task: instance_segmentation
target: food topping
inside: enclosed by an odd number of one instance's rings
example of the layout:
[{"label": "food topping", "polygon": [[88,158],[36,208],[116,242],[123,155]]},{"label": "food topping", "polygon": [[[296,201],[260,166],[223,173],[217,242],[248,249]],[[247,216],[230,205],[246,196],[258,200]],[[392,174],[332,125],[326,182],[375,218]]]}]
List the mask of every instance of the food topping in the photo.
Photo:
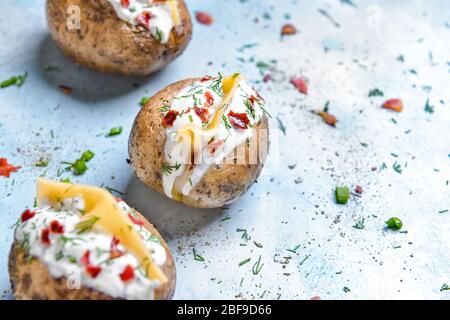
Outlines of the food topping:
[{"label": "food topping", "polygon": [[151,0],[108,0],[114,8],[119,18],[133,25],[142,27],[148,30],[157,41],[161,43],[167,43],[171,37],[171,34],[174,27],[180,24],[180,19],[178,9],[178,4],[177,0],[167,0],[163,1]]},{"label": "food topping", "polygon": [[[33,211],[27,210],[22,213],[21,220],[16,227],[15,238],[28,256],[35,257],[47,266],[50,274],[55,278],[72,276],[75,272],[79,272],[82,284],[117,298],[134,299],[152,299],[155,288],[167,280],[160,269],[166,262],[166,251],[157,238],[140,224],[135,224],[131,218],[136,214],[124,201],[116,199],[106,191],[98,188],[80,186],[64,183],[56,183],[40,179],[38,183],[37,208]],[[129,271],[128,265],[132,267],[133,275]]]},{"label": "food topping", "polygon": [[402,112],[404,105],[403,106],[403,101],[400,99],[390,99],[386,101],[385,101],[382,106],[383,108],[392,110],[398,112]]},{"label": "food topping", "polygon": [[25,222],[30,219],[34,217],[36,213],[35,211],[32,211],[28,209],[27,209],[22,213],[21,217],[21,221],[22,223]]},{"label": "food topping", "polygon": [[165,148],[165,163],[162,169],[164,190],[167,195],[175,200],[181,200],[201,179],[211,165],[220,162],[237,147],[251,140],[253,133],[252,128],[261,122],[265,114],[264,101],[246,82],[241,74],[237,73],[227,77],[204,77],[181,90],[173,100],[172,105],[167,107],[162,117],[163,124],[167,123],[170,117],[170,125],[165,125],[167,136]]},{"label": "food topping", "polygon": [[167,128],[170,127],[172,127],[174,122],[179,114],[177,111],[173,110],[169,110],[165,115],[162,120],[162,125]]},{"label": "food topping", "polygon": [[212,25],[214,21],[212,16],[209,14],[205,12],[196,12],[196,20],[200,23],[206,25]]},{"label": "food topping", "polygon": [[22,167],[19,166],[14,166],[8,163],[7,159],[5,158],[0,158],[0,176],[10,177],[11,173],[16,172]]}]

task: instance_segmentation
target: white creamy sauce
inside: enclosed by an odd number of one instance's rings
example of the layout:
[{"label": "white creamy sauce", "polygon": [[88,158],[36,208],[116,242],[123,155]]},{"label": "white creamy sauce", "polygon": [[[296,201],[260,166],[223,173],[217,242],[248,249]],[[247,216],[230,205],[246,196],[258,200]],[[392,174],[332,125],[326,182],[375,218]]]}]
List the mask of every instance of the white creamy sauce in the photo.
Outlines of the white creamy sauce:
[{"label": "white creamy sauce", "polygon": [[[191,173],[190,177],[179,192],[184,195],[188,195],[212,165],[221,163],[235,148],[252,139],[253,133],[252,127],[260,122],[264,114],[264,101],[259,96],[245,81],[241,80],[231,102],[224,112],[225,120],[221,119],[220,124],[215,132],[201,140],[201,155],[196,155],[195,166]],[[190,155],[182,152],[186,144],[176,138],[178,130],[187,124],[193,123],[200,128],[205,125],[195,111],[194,106],[204,108],[206,101],[205,92],[213,97],[214,101],[212,106],[206,107],[209,112],[211,121],[215,113],[219,108],[223,99],[223,92],[220,78],[214,78],[210,80],[196,82],[180,91],[174,100],[170,110],[176,110],[179,114],[171,127],[166,128],[167,138],[164,151],[166,162],[165,166],[171,170],[163,170],[163,185],[165,194],[172,199],[172,192],[176,178],[183,174],[184,169]],[[247,129],[238,128],[231,125],[228,115],[230,111],[237,113],[247,113],[249,124]],[[252,104],[253,112],[247,107],[249,97],[254,97],[258,100]],[[214,141],[210,143],[212,137]]]},{"label": "white creamy sauce", "polygon": [[[78,197],[64,200],[57,208],[44,204],[39,208],[35,210],[35,216],[17,226],[15,233],[15,238],[28,252],[29,256],[37,258],[46,265],[52,277],[56,278],[65,277],[73,280],[79,275],[79,283],[86,286],[109,295],[115,298],[147,300],[153,298],[155,288],[161,283],[148,279],[141,267],[138,259],[119,243],[116,248],[124,254],[115,258],[111,258],[111,244],[113,237],[94,225],[92,229],[84,233],[78,234],[77,224],[82,221],[84,206],[84,201],[82,197]],[[146,247],[151,253],[152,258],[157,265],[162,266],[166,263],[166,253],[164,248],[154,236],[145,228],[131,223],[143,239]],[[49,227],[54,219],[64,226],[64,232],[60,234],[51,232],[49,236],[50,244],[45,244],[42,240],[42,230]],[[82,258],[88,249],[90,253],[89,258],[91,265],[102,267],[100,272],[96,277],[92,277],[86,270],[82,262]],[[129,264],[134,268],[134,278],[128,281],[123,281],[120,275]],[[133,214],[133,210],[124,202],[120,200],[119,205],[124,215]]]},{"label": "white creamy sauce", "polygon": [[151,0],[128,0],[129,4],[128,7],[124,7],[121,0],[108,0],[114,8],[119,18],[133,25],[139,25],[139,17],[144,13],[150,13],[149,23],[147,27],[154,38],[155,37],[160,43],[167,43],[174,25],[170,3],[172,1],[176,7],[177,3],[175,0],[169,0],[164,3],[160,2],[155,2]]}]

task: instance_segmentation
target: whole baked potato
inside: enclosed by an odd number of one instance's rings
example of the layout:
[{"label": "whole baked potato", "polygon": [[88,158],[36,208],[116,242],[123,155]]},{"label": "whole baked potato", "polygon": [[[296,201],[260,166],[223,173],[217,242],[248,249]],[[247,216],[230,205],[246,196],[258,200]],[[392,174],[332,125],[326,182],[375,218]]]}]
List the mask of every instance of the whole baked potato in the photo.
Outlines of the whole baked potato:
[{"label": "whole baked potato", "polygon": [[190,41],[192,33],[192,24],[189,12],[184,0],[58,0],[47,0],[46,9],[48,25],[51,36],[64,53],[71,57],[78,63],[103,72],[117,73],[132,76],[143,76],[148,75],[162,68],[172,61],[184,51]]},{"label": "whole baked potato", "polygon": [[257,179],[265,162],[269,146],[269,133],[267,113],[264,100],[247,83],[242,75],[236,73],[229,77],[208,77],[182,80],[166,87],[149,99],[140,111],[134,123],[129,140],[129,161],[137,177],[158,192],[193,207],[206,208],[217,208],[238,200]]},{"label": "whole baked potato", "polygon": [[[169,299],[173,296],[176,280],[175,265],[167,244],[153,225],[140,214],[120,199],[116,199],[102,189],[40,180],[38,194],[39,205],[36,209],[24,211],[16,224],[15,237],[9,256],[9,272],[14,298],[21,300],[36,299],[40,300],[123,299]],[[143,249],[152,260],[139,259],[143,254],[139,249]]]}]

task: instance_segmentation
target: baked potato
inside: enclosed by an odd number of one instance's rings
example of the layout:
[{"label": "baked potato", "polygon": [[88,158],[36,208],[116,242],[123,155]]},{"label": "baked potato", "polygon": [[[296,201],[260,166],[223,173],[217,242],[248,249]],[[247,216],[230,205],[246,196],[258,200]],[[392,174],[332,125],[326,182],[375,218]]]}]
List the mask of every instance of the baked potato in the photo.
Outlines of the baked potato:
[{"label": "baked potato", "polygon": [[46,8],[48,27],[52,37],[63,52],[74,59],[78,63],[103,72],[124,74],[130,76],[143,76],[148,75],[162,68],[172,61],[184,51],[192,37],[192,24],[189,12],[184,0],[47,0]]},{"label": "baked potato", "polygon": [[242,75],[237,73],[229,77],[209,77],[186,79],[167,86],[149,99],[140,111],[135,120],[129,140],[129,162],[138,178],[158,192],[192,207],[205,208],[217,208],[228,204],[238,199],[257,179],[265,162],[269,147],[269,128],[265,101],[247,83]]},{"label": "baked potato", "polygon": [[[20,300],[37,299],[54,300],[143,299],[171,299],[174,293],[176,278],[175,265],[167,244],[153,225],[123,201],[112,197],[107,191],[97,188],[52,182],[41,179],[38,183],[38,209],[24,211],[16,224],[15,237],[9,256],[9,272],[14,297]],[[143,256],[152,259],[146,261]]]}]

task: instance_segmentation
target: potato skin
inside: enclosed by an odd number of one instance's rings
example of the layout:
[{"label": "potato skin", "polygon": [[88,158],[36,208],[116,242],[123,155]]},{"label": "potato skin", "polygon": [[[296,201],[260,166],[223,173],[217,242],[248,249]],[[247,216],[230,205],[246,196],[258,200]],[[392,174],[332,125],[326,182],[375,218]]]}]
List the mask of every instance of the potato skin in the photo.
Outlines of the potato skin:
[{"label": "potato skin", "polygon": [[[140,111],[134,123],[129,140],[129,159],[136,175],[140,180],[161,194],[165,195],[162,182],[162,173],[161,169],[165,161],[164,156],[164,147],[167,139],[166,131],[161,122],[162,114],[157,110],[164,105],[171,105],[178,92],[201,78],[193,78],[177,82],[166,87],[152,97]],[[267,144],[265,152],[256,164],[248,164],[249,147],[245,146],[246,164],[221,164],[212,166],[188,195],[183,197],[183,203],[191,207],[204,208],[217,208],[228,204],[236,200],[245,193],[250,186],[255,182],[259,175],[265,162],[269,144]],[[253,128],[255,137],[261,129],[269,131],[267,117],[264,116],[262,122]]]},{"label": "potato skin", "polygon": [[[173,31],[176,37],[176,43],[170,43],[161,44],[152,36],[148,30],[141,26],[134,26],[120,19],[111,4],[106,0],[47,0],[46,8],[48,27],[52,37],[63,52],[72,58],[78,63],[103,72],[112,73],[117,73],[130,76],[143,76],[148,75],[162,68],[179,56],[186,48],[192,36],[192,23],[189,12],[184,0],[179,0],[178,5],[181,22]],[[67,30],[67,8],[72,5],[79,6],[81,18],[80,30]]]},{"label": "potato skin", "polygon": [[[57,279],[52,277],[44,263],[35,258],[30,260],[22,249],[18,241],[14,239],[10,252],[8,265],[11,284],[14,297],[18,300],[121,300],[82,285],[80,289],[71,289],[67,288],[67,277],[62,277]],[[155,300],[168,300],[172,298],[175,290],[176,280],[176,273],[175,264],[169,248],[167,244],[158,231],[146,218],[136,211],[136,213],[144,223],[144,227],[161,240],[161,242],[166,251],[167,256],[167,260],[162,269],[169,280],[167,283],[155,289],[154,296]]]}]

